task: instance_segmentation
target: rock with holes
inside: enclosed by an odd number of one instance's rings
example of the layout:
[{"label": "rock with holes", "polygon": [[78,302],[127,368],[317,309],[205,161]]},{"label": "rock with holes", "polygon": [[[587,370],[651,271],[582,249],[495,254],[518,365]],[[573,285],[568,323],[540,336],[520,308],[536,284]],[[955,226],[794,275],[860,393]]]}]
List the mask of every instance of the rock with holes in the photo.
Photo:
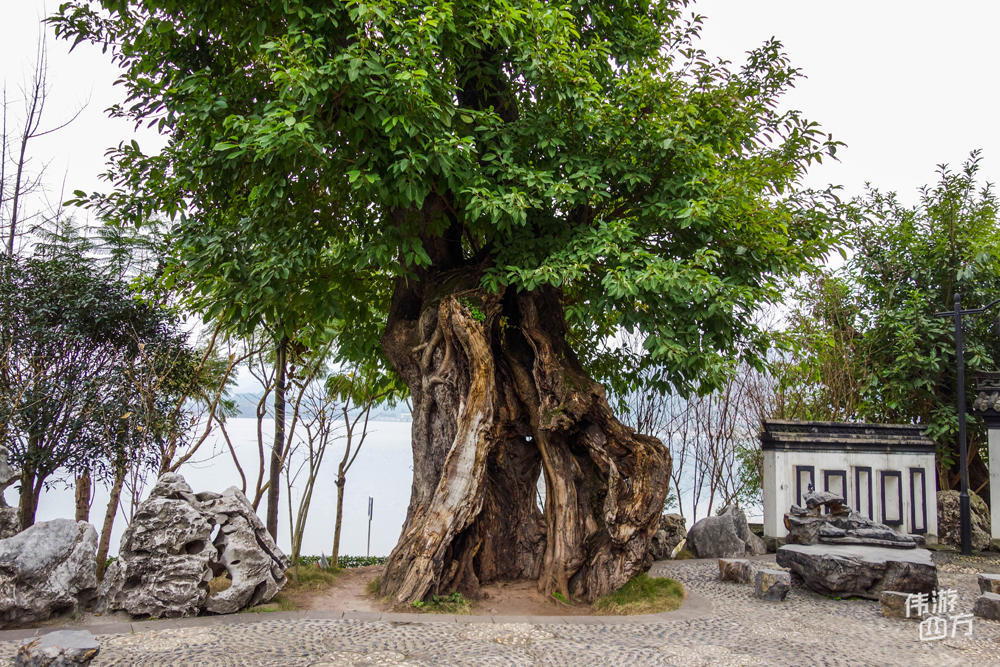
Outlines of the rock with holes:
[{"label": "rock with holes", "polygon": [[0,627],[42,621],[56,614],[72,612],[85,606],[93,600],[97,593],[96,562],[97,533],[90,523],[61,519],[38,523],[12,537],[0,541]]},{"label": "rock with holes", "polygon": [[[162,476],[139,508],[122,538],[118,560],[108,568],[101,590],[104,609],[123,610],[135,616],[174,617],[196,615],[203,611],[230,613],[271,599],[285,582],[284,572],[289,563],[269,536],[244,495],[233,487],[221,494],[209,492],[195,494],[178,474],[169,473]],[[221,583],[209,587],[214,578]]]},{"label": "rock with holes", "polygon": [[219,562],[232,580],[229,586],[206,599],[205,610],[215,613],[232,613],[244,608],[262,603],[273,598],[286,582],[285,573],[291,562],[278,548],[243,493],[231,486],[218,498],[203,503],[203,507],[212,514],[220,528],[220,532],[215,542],[219,555]]}]

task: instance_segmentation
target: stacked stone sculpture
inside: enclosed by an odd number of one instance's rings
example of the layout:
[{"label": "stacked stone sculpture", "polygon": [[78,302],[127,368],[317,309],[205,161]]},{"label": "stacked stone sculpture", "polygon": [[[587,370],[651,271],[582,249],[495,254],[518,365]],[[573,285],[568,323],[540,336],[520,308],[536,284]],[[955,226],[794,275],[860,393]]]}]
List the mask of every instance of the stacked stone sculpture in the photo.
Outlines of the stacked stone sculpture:
[{"label": "stacked stone sculpture", "polygon": [[889,527],[867,519],[846,506],[842,497],[829,493],[811,493],[806,496],[806,509],[793,505],[784,520],[788,529],[787,544],[777,550],[776,563],[792,570],[811,589],[822,594],[845,597],[852,596],[879,599],[881,591],[894,591],[904,593],[929,593],[937,588],[936,567],[929,551],[917,547],[920,542],[918,537],[897,533]]},{"label": "stacked stone sculpture", "polygon": [[812,544],[816,543],[865,545],[895,548],[914,548],[923,542],[914,536],[902,534],[883,524],[875,522],[845,506],[843,498],[833,493],[808,493],[805,498],[806,508],[792,505],[789,512],[784,515],[784,523],[789,532],[785,539],[786,544]]},{"label": "stacked stone sculpture", "polygon": [[[132,522],[123,536],[118,560],[109,567],[101,588],[103,603],[108,610],[123,610],[135,616],[172,617],[195,615],[203,611],[222,614],[233,612],[271,600],[285,583],[289,560],[278,548],[242,492],[232,486],[221,494],[209,492],[195,494],[180,475],[169,473],[160,477],[147,500],[141,503]],[[229,578],[229,585],[210,593],[209,582],[218,577]]]}]

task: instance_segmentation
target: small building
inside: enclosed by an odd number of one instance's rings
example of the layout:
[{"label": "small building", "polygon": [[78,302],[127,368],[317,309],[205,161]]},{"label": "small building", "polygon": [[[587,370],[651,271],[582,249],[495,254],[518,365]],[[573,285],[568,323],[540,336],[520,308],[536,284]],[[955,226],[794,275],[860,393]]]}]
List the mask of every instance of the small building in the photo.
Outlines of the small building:
[{"label": "small building", "polygon": [[850,507],[870,519],[887,525],[901,532],[926,535],[930,543],[936,541],[937,527],[935,460],[935,445],[920,426],[853,423],[790,421],[764,419],[760,435],[763,457],[764,533],[769,538],[784,538],[787,533],[782,518],[792,504],[805,506],[804,497],[812,484],[816,491],[829,491],[843,496]]}]

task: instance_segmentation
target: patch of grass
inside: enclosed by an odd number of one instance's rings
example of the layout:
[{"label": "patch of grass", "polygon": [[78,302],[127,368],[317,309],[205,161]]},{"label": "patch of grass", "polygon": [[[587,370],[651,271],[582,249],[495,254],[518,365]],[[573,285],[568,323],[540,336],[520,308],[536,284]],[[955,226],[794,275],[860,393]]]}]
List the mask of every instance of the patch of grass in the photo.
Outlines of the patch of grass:
[{"label": "patch of grass", "polygon": [[681,604],[685,596],[685,590],[679,582],[664,578],[654,578],[642,573],[629,581],[617,591],[598,598],[592,605],[594,610],[604,614],[617,615],[641,614],[662,612],[677,609]]},{"label": "patch of grass", "polygon": [[293,600],[283,593],[278,593],[270,602],[246,609],[245,612],[250,613],[265,613],[281,611],[293,611],[298,609],[297,605]]},{"label": "patch of grass", "polygon": [[365,588],[366,594],[372,597],[377,597],[379,593],[380,587],[381,576],[377,576],[367,583]]},{"label": "patch of grass", "polygon": [[417,611],[424,613],[463,614],[469,614],[471,609],[471,603],[460,593],[454,590],[450,595],[444,596],[432,595],[430,599],[426,601],[414,601],[411,606]]},{"label": "patch of grass", "polygon": [[694,559],[695,555],[691,551],[686,548],[682,548],[676,555],[675,560]]},{"label": "patch of grass", "polygon": [[569,606],[571,606],[570,602],[561,592],[557,591],[553,591],[551,594],[553,598],[562,604]]},{"label": "patch of grass", "polygon": [[211,596],[228,589],[232,586],[232,581],[228,573],[214,577],[209,583],[209,595]]},{"label": "patch of grass", "polygon": [[340,573],[340,569],[323,569],[314,564],[289,568],[286,572],[289,581],[282,590],[288,594],[304,591],[319,590],[327,588],[335,582]]}]

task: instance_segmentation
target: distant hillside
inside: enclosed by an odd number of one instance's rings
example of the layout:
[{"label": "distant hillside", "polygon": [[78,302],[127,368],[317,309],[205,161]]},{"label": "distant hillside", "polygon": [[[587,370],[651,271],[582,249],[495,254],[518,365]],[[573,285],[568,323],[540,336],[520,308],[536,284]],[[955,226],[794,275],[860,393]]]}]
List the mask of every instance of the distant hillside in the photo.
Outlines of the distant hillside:
[{"label": "distant hillside", "polygon": [[[412,419],[410,411],[405,403],[400,403],[394,408],[385,407],[373,409],[370,420],[375,421],[408,422]],[[261,397],[261,393],[252,393],[242,392],[234,394],[232,398],[236,401],[238,411],[235,417],[256,419],[256,413],[257,405]],[[273,397],[269,397],[267,408],[269,416],[271,412],[271,401]]]}]

